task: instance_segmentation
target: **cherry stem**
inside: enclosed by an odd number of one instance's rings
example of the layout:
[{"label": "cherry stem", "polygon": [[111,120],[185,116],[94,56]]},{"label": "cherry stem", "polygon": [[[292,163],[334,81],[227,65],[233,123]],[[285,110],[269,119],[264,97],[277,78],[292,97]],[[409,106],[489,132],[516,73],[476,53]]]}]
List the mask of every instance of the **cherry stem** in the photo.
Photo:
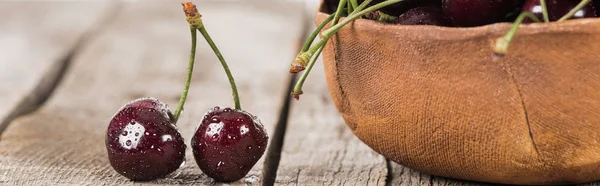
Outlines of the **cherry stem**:
[{"label": "cherry stem", "polygon": [[239,95],[237,89],[234,78],[226,62],[221,53],[213,41],[202,23],[198,27],[198,29],[209,45],[218,58],[222,65],[224,70],[228,77],[229,82],[232,90],[232,93],[235,105],[235,109],[240,110],[241,110]]},{"label": "cherry stem", "polygon": [[[358,9],[360,8],[360,6],[355,10],[356,14],[354,12],[349,16],[341,22],[322,32],[323,38],[307,51],[310,55],[311,56],[315,53],[317,49],[322,47],[332,36],[344,26],[351,22],[372,11],[377,10],[386,6],[403,1],[404,0],[388,0],[381,3],[379,3],[363,10]],[[367,3],[364,3],[360,5],[362,6]],[[356,12],[357,10],[361,11],[357,12]]]},{"label": "cherry stem", "polygon": [[[349,0],[350,3],[353,10],[357,8],[359,6],[357,2],[357,0]],[[354,11],[349,11],[352,12]]]},{"label": "cherry stem", "polygon": [[[317,60],[321,53],[324,48],[324,44],[316,50],[314,55],[311,55],[307,68],[296,83],[293,90],[291,94],[292,94],[294,98],[299,99],[299,97],[302,93],[302,87],[305,81]],[[352,13],[353,14],[361,10],[367,6],[371,1],[372,0],[365,0],[362,4],[355,9]],[[319,30],[326,25],[329,20],[325,19],[319,26]],[[328,39],[332,37],[328,35],[328,37],[324,39],[326,45]],[[332,26],[336,26],[336,21],[338,20],[333,20],[332,25]],[[301,52],[301,54],[306,54],[306,52]],[[363,15],[361,15],[357,16],[359,17]],[[319,31],[315,32],[313,33],[319,33],[317,32]],[[362,14],[364,15],[365,13]]]},{"label": "cherry stem", "polygon": [[549,18],[547,8],[545,1],[546,0],[540,0],[541,8],[542,6],[542,11],[544,22],[549,22]]},{"label": "cherry stem", "polygon": [[582,9],[592,1],[590,0],[582,0],[576,7],[571,10],[557,21],[557,22],[561,22],[566,20],[572,17],[578,11]]},{"label": "cherry stem", "polygon": [[535,21],[536,22],[541,22],[533,13],[526,11],[527,12],[522,12],[518,17],[514,23],[511,28],[504,36],[497,39],[494,46],[494,53],[497,55],[502,56],[507,53],[508,48],[522,21],[527,17]]},{"label": "cherry stem", "polygon": [[191,83],[191,79],[195,61],[197,35],[196,32],[197,26],[190,26],[191,36],[191,48],[189,62],[187,74],[184,88],[181,96],[179,102],[177,109],[175,111],[173,121],[176,124],[179,118],[182,111],[188,95],[189,89]]},{"label": "cherry stem", "polygon": [[309,63],[308,63],[306,71],[303,72],[297,83],[296,83],[292,92],[292,95],[295,97],[293,98],[299,99],[299,95],[302,94],[302,89],[303,85],[309,74],[316,62],[321,53],[324,48],[323,46],[316,51],[315,55],[312,56]]},{"label": "cherry stem", "polygon": [[[305,43],[302,49],[298,55],[296,57],[292,63],[289,72],[292,73],[296,73],[304,70],[311,57],[306,51],[309,50],[310,47],[314,39],[323,28],[330,20],[329,16],[325,21],[321,23],[317,29],[311,34]],[[342,12],[344,8],[342,7],[346,4],[346,0],[341,0],[338,5],[338,7],[336,11],[333,15],[333,19],[332,24],[333,25],[339,20],[341,13]]]},{"label": "cherry stem", "polygon": [[350,12],[352,12],[354,8],[349,0],[345,3],[347,3],[347,13],[348,15],[352,13]]},{"label": "cherry stem", "polygon": [[338,5],[337,9],[335,13],[334,20],[333,24],[335,24],[336,21],[337,23],[337,19],[338,21],[341,15],[342,10],[344,9],[344,5],[346,5],[346,0],[340,0],[339,4]]},{"label": "cherry stem", "polygon": [[307,39],[301,51],[301,52],[305,52],[309,49],[312,44],[312,43],[317,36],[324,27],[334,18],[334,14],[330,15],[324,20],[324,21],[320,23],[316,29],[311,34]]},{"label": "cherry stem", "polygon": [[366,15],[372,17],[368,17],[373,20],[377,20],[378,22],[382,22],[391,23],[397,20],[398,18],[399,17],[392,16],[381,11],[375,11],[368,14]]}]

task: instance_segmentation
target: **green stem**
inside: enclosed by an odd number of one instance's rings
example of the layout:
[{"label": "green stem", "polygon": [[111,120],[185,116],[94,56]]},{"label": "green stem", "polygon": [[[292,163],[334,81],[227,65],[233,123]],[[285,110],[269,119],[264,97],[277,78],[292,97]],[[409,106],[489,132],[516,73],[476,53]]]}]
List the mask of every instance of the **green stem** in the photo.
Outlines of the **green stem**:
[{"label": "green stem", "polygon": [[312,44],[312,43],[317,36],[324,27],[334,18],[334,14],[330,14],[325,20],[319,24],[317,28],[311,34],[307,39],[301,51],[302,52],[304,52],[308,50]]},{"label": "green stem", "polygon": [[296,99],[299,99],[299,95],[302,94],[302,87],[309,74],[316,62],[322,51],[324,47],[320,47],[316,52],[315,55],[312,56],[309,63],[308,62],[307,68],[303,73],[299,79],[296,83],[292,92],[292,96],[293,94]]},{"label": "green stem", "polygon": [[[302,49],[292,64],[290,70],[291,73],[296,73],[304,70],[306,65],[309,61],[312,55],[313,54],[306,53],[310,48],[315,39],[322,29],[331,21],[332,26],[338,22],[339,18],[339,13],[341,13],[339,7],[337,12],[329,16],[322,22],[319,25],[311,34],[307,39],[304,44]],[[371,0],[365,0],[362,4],[355,9],[352,13],[353,14],[361,10],[371,2]]]},{"label": "green stem", "polygon": [[332,36],[344,26],[353,21],[359,18],[365,14],[372,11],[377,10],[386,6],[403,1],[404,0],[389,0],[382,2],[353,14],[348,17],[341,22],[322,32],[323,38],[307,51],[307,52],[311,54],[311,56],[315,53],[317,49],[322,47]]},{"label": "green stem", "polygon": [[344,5],[346,5],[346,0],[340,0],[339,4],[338,5],[337,9],[335,13],[334,19],[332,23],[333,24],[337,23],[337,19],[338,21],[341,15],[342,10],[344,9]]},{"label": "green stem", "polygon": [[347,14],[350,15],[351,13],[354,9],[354,8],[351,3],[350,1],[345,2],[347,3]]},{"label": "green stem", "polygon": [[526,11],[521,13],[516,20],[509,31],[502,37],[498,38],[494,46],[494,50],[495,54],[502,56],[502,55],[507,54],[506,53],[511,42],[519,27],[523,20],[527,17],[535,21],[536,22],[541,22],[533,13],[529,12]]},{"label": "green stem", "polygon": [[355,13],[360,11],[364,9],[372,0],[365,0],[364,2],[357,7],[355,9],[351,14],[355,14]]},{"label": "green stem", "polygon": [[566,20],[572,17],[576,12],[580,10],[591,2],[591,0],[582,0],[576,7],[570,10],[567,14],[560,18],[557,22],[561,22]]},{"label": "green stem", "polygon": [[549,22],[549,18],[547,8],[545,1],[546,0],[540,0],[540,2],[542,9],[543,16],[544,22]]},{"label": "green stem", "polygon": [[352,9],[355,9],[359,6],[357,0],[347,0],[350,2]]},{"label": "green stem", "polygon": [[[323,46],[317,49],[314,53],[310,53],[310,60],[307,66],[308,69],[304,72],[296,83],[293,90],[291,94],[295,97],[293,98],[299,99],[299,97],[302,93],[302,87],[305,81],[317,60],[321,53],[324,48]],[[355,9],[352,13],[353,14],[360,11],[366,7],[371,1],[372,0],[365,0],[362,4]],[[323,40],[325,41],[323,45],[327,43],[327,40],[332,37],[331,36],[329,36]],[[303,52],[299,54],[301,55],[309,54],[309,53]],[[335,23],[335,19],[331,26],[337,26]],[[362,12],[362,15],[357,16],[360,17],[366,13]]]},{"label": "green stem", "polygon": [[229,82],[232,90],[232,93],[235,105],[235,109],[240,110],[241,110],[239,95],[237,89],[234,79],[226,62],[219,50],[209,35],[204,25],[199,25],[198,29],[202,35],[208,43],[213,51],[216,55],[220,61],[228,77]]},{"label": "green stem", "polygon": [[179,118],[182,111],[188,95],[189,89],[191,83],[191,79],[195,61],[197,35],[196,31],[197,27],[195,26],[190,26],[191,36],[191,48],[189,62],[187,74],[185,83],[183,91],[181,96],[179,102],[177,109],[176,109],[174,114],[173,123],[176,124]]}]

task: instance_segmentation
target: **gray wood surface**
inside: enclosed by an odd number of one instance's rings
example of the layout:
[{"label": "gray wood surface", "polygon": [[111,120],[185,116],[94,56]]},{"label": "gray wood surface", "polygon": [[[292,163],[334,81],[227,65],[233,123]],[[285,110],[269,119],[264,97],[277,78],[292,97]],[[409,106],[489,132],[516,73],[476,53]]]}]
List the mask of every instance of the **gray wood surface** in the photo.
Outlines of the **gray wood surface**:
[{"label": "gray wood surface", "polygon": [[[453,179],[430,175],[416,171],[393,162],[390,162],[391,177],[389,185],[408,186],[418,186],[422,185],[437,186],[488,186],[499,185],[497,184],[485,183]],[[591,183],[580,184],[577,186],[596,186],[600,185],[600,182],[595,182]]]},{"label": "gray wood surface", "polygon": [[392,176],[391,180],[390,185],[415,186],[425,185],[436,186],[491,186],[492,184],[464,181],[445,178],[431,175],[419,172],[414,170],[395,163],[390,161],[391,174]]},{"label": "gray wood surface", "polygon": [[[104,134],[110,118],[122,105],[136,98],[149,96],[156,97],[175,108],[183,85],[189,51],[189,31],[179,2],[161,1],[144,1],[113,3],[95,2],[0,2],[0,104],[0,131],[11,119],[34,108],[53,91],[48,102],[35,112],[13,120],[0,137],[0,185],[261,185],[266,178],[262,177],[266,153],[245,179],[229,184],[215,183],[200,171],[195,162],[190,147],[186,151],[187,164],[166,178],[147,182],[132,182],[116,173],[108,163],[104,141]],[[274,185],[387,185],[486,186],[490,184],[449,179],[421,173],[386,160],[357,139],[346,126],[332,102],[326,85],[320,60],[306,82],[301,100],[292,102]],[[302,14],[307,12],[312,26],[314,8],[301,7],[304,2],[226,1],[208,1],[196,1],[206,26],[228,61],[237,81],[244,109],[258,115],[272,137],[289,83],[287,69],[297,50],[298,40],[303,33]],[[191,137],[203,114],[213,106],[233,106],[228,81],[216,58],[203,39],[199,36],[196,68],[186,108],[178,125],[188,147]],[[600,185],[597,181],[580,186]],[[62,82],[53,90],[56,80]],[[70,65],[65,73],[64,65]]]},{"label": "gray wood surface", "polygon": [[[185,21],[180,2],[163,1],[141,2],[125,3],[113,20],[76,55],[68,73],[50,100],[36,112],[16,120],[6,129],[0,141],[0,183],[10,185],[38,185],[61,184],[86,185],[114,185],[134,184],[116,173],[108,163],[104,141],[105,131],[111,116],[124,104],[136,98],[148,96],[157,97],[175,109],[187,69],[190,41],[189,27]],[[289,63],[296,53],[296,43],[301,30],[296,22],[301,18],[301,11],[296,11],[295,4],[283,3],[247,2],[243,3],[210,1],[197,3],[208,30],[228,61],[237,81],[244,109],[258,116],[270,133],[277,119],[281,96],[288,82],[285,77]],[[204,113],[213,106],[233,106],[230,88],[222,68],[204,40],[199,39],[196,70],[185,110],[178,124],[187,144]],[[210,184],[214,181],[202,174],[192,158],[191,148],[187,148],[187,164],[165,179],[155,180],[147,184]],[[259,185],[262,162],[258,162],[246,178],[232,185],[246,184]],[[245,12],[243,17],[233,13]],[[281,28],[285,28],[288,32],[281,32]]]},{"label": "gray wood surface", "polygon": [[0,133],[14,117],[30,111],[39,105],[40,99],[48,95],[57,79],[69,53],[95,25],[101,21],[111,4],[103,2],[84,3],[76,2],[9,2],[5,1],[0,3],[0,104]]},{"label": "gray wood surface", "polygon": [[386,160],[357,139],[347,127],[332,102],[325,83],[322,61],[318,61],[307,80],[303,89],[304,93],[298,101],[293,100],[289,116],[287,129],[281,154],[281,160],[277,175],[276,185],[385,185],[388,171],[386,167]]}]

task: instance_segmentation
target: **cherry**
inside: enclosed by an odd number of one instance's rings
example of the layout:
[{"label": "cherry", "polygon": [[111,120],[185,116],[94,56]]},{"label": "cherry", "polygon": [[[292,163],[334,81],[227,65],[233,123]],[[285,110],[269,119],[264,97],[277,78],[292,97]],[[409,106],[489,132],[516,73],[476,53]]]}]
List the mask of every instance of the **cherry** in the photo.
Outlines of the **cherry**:
[{"label": "cherry", "polygon": [[[189,65],[188,69],[186,82],[177,108],[173,115],[167,105],[155,98],[143,98],[135,100],[123,106],[111,119],[107,129],[105,143],[108,154],[108,158],[113,169],[122,175],[132,180],[139,181],[143,181],[150,180],[166,176],[182,166],[185,160],[185,154],[186,146],[182,137],[175,125],[176,124],[183,109],[186,100],[190,85],[194,64],[196,45],[196,36],[195,27],[192,25],[194,20],[188,19],[190,26],[192,42]],[[198,17],[201,15],[190,15],[193,17]]]},{"label": "cherry", "polygon": [[325,0],[325,2],[327,6],[325,7],[327,12],[328,13],[332,13],[336,12],[338,5],[340,1],[341,0]]},{"label": "cherry", "polygon": [[427,6],[423,7],[419,7],[411,9],[401,15],[396,19],[395,23],[403,25],[429,25],[446,26],[450,25],[449,21],[444,16],[440,7],[434,6]]},{"label": "cherry", "polygon": [[218,181],[225,182],[229,182],[238,180],[244,177],[264,154],[268,139],[267,133],[258,118],[247,112],[235,109],[215,107],[205,115],[192,139],[191,145],[195,159],[201,169],[204,173]]},{"label": "cherry", "polygon": [[[558,20],[574,8],[580,3],[580,0],[546,0],[546,6],[547,8],[549,21],[556,21]],[[543,20],[542,8],[539,0],[527,0],[522,8],[522,12],[527,11],[531,12],[540,19]],[[588,17],[596,17],[597,13],[592,3],[590,3],[580,10],[573,15],[571,19],[583,18]],[[534,21],[530,19],[526,19],[522,22],[530,23]]]},{"label": "cherry", "polygon": [[442,0],[442,9],[445,15],[449,18],[453,25],[466,27],[483,25],[503,21],[506,15],[511,12],[514,8],[518,6],[518,0]]},{"label": "cherry", "polygon": [[207,42],[219,60],[228,78],[232,91],[233,98],[235,105],[235,109],[215,107],[204,116],[191,141],[191,145],[196,162],[201,170],[203,172],[217,181],[226,182],[230,182],[238,180],[244,177],[264,154],[268,139],[266,131],[258,118],[247,112],[241,109],[238,91],[235,81],[223,56],[211,38],[202,22],[201,17],[193,3],[189,2],[183,3],[188,22],[190,23],[193,35],[195,36],[195,30],[199,31]]},{"label": "cherry", "polygon": [[[417,7],[426,5],[434,3],[439,5],[439,0],[406,0],[378,9],[385,13],[393,16],[397,16],[402,14],[410,9]],[[383,2],[387,0],[374,0],[369,3],[370,6]],[[358,4],[364,2],[364,0],[358,0]]]},{"label": "cherry", "polygon": [[163,177],[179,168],[184,163],[184,159],[186,146],[182,137],[173,122],[173,116],[167,105],[156,99],[152,98],[142,98],[133,101],[122,107],[113,117],[110,121],[106,135],[106,147],[108,152],[108,156],[111,166],[120,174],[132,180],[151,180],[157,178]]}]

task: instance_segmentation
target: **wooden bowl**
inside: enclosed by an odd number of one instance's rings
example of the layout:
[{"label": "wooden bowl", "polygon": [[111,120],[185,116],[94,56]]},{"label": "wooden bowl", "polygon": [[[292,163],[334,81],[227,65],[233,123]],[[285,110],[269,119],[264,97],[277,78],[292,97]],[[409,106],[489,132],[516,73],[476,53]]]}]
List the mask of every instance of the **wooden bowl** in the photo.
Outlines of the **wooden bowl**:
[{"label": "wooden bowl", "polygon": [[[505,57],[496,61],[492,60],[490,41],[506,33],[511,23],[502,23],[470,28],[455,28],[431,26],[404,26],[380,23],[371,20],[361,19],[344,27],[327,44],[323,54],[326,78],[331,95],[339,112],[355,135],[374,150],[397,163],[425,173],[453,178],[496,183],[537,185],[582,183],[600,179],[600,19],[580,19],[558,23],[522,25]],[[317,25],[328,16],[322,4],[317,16]]]}]

